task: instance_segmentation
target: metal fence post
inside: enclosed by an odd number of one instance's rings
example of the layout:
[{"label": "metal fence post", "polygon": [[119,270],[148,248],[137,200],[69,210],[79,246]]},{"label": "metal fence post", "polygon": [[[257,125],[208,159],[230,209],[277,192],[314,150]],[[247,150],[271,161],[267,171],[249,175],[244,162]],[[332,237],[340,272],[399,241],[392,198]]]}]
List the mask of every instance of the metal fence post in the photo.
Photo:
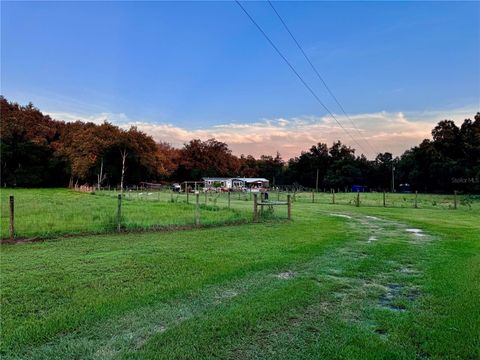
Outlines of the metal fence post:
[{"label": "metal fence post", "polygon": [[454,194],[454,209],[457,209],[457,192],[455,189]]},{"label": "metal fence post", "polygon": [[383,193],[383,207],[386,207],[386,194],[384,190]]},{"label": "metal fence post", "polygon": [[9,200],[10,217],[9,215],[10,222],[9,226],[10,236],[10,240],[13,240],[15,235],[14,222],[14,196],[12,195],[10,195]]},{"label": "metal fence post", "polygon": [[257,194],[254,194],[253,203],[253,220],[254,222],[258,222],[258,209]]},{"label": "metal fence post", "polygon": [[418,191],[415,191],[415,198],[414,207],[417,208],[418,208],[417,200],[418,196]]},{"label": "metal fence post", "polygon": [[228,206],[229,210],[231,206],[231,193],[232,192],[228,191]]},{"label": "metal fence post", "polygon": [[357,194],[357,198],[356,205],[358,208],[360,205],[360,193],[358,190]]}]

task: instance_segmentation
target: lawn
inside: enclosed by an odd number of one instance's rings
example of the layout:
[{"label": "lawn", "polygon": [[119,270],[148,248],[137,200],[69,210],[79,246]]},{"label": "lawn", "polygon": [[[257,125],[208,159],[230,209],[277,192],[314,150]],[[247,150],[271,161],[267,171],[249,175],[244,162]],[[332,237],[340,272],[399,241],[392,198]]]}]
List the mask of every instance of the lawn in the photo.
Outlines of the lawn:
[{"label": "lawn", "polygon": [[[72,359],[233,358],[310,359],[314,358],[369,359],[453,358],[474,359],[480,357],[480,211],[477,202],[454,210],[430,208],[335,205],[300,200],[293,204],[293,222],[266,222],[225,227],[158,233],[94,235],[1,247],[2,333],[1,356],[6,359]],[[249,210],[251,203],[246,199],[234,200],[239,212]],[[105,201],[114,197],[107,194],[100,196],[81,194]],[[141,196],[137,194],[136,204],[145,204]],[[151,198],[152,206],[162,200]]]}]

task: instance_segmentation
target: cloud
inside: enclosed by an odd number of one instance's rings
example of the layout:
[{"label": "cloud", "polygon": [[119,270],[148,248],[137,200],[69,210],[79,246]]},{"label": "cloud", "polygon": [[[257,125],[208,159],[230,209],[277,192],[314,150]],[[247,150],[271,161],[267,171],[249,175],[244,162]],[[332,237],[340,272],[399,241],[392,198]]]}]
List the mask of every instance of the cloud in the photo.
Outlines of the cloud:
[{"label": "cloud", "polygon": [[307,150],[313,145],[319,142],[330,144],[334,141],[339,140],[357,149],[357,154],[364,153],[370,158],[374,158],[376,151],[383,152],[388,151],[400,156],[406,149],[419,144],[424,138],[429,138],[432,129],[438,121],[445,119],[455,120],[458,124],[466,118],[474,116],[476,110],[472,108],[462,108],[454,110],[414,112],[407,113],[401,112],[381,112],[349,115],[354,124],[347,118],[339,115],[335,116],[362,147],[361,148],[338,126],[334,119],[328,116],[303,116],[291,118],[264,119],[251,123],[228,123],[206,127],[201,129],[186,129],[170,124],[162,124],[143,121],[137,121],[130,119],[123,113],[101,113],[89,116],[79,116],[71,114],[50,112],[51,117],[59,120],[72,121],[77,120],[101,123],[106,120],[126,129],[133,125],[150,135],[157,141],[163,141],[179,147],[190,140],[196,138],[204,140],[211,138],[215,138],[228,144],[235,154],[250,154],[256,156],[263,154],[274,154],[278,151],[285,160],[299,155],[302,150]]}]

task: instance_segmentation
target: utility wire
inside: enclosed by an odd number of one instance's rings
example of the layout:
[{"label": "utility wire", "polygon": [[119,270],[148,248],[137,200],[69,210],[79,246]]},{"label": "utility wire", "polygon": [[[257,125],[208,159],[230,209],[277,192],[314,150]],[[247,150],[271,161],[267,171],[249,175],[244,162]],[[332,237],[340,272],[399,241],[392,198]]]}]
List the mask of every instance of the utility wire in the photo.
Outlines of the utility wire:
[{"label": "utility wire", "polygon": [[344,108],[337,98],[331,90],[323,78],[306,53],[289,28],[270,0],[267,1],[285,28],[301,52],[313,70],[324,86],[340,108],[345,116],[346,116],[359,134],[364,141],[375,153],[379,153],[378,152],[363,135],[360,130],[355,123],[349,116],[346,112]]},{"label": "utility wire", "polygon": [[268,41],[278,54],[285,62],[290,68],[302,83],[317,101],[332,117],[336,122],[355,143],[361,148],[365,151],[363,147],[348,131],[338,120],[335,116],[321,100],[318,96],[314,91],[302,77],[288,60],[259,25],[242,5],[238,0],[234,0],[244,12],[251,21]]}]

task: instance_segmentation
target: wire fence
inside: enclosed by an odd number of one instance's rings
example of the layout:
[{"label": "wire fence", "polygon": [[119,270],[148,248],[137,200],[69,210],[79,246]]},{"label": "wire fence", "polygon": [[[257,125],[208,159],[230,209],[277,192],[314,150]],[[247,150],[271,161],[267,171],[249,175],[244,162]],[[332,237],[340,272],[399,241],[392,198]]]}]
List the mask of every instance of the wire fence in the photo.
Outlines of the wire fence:
[{"label": "wire fence", "polygon": [[[67,189],[1,189],[1,239],[24,238],[44,238],[67,235],[106,233],[120,231],[125,231],[185,228],[197,226],[213,226],[269,220],[290,219],[288,199],[294,204],[343,205],[358,207],[377,207],[455,210],[467,210],[480,205],[480,196],[457,194],[410,194],[367,192],[362,193],[342,192],[288,191],[269,191],[266,200],[262,194],[257,193],[257,214],[255,215],[255,193],[247,192],[206,192],[190,193],[161,190],[126,190],[119,201],[119,191],[103,189],[91,193],[74,191]],[[15,202],[10,205],[10,197],[13,193]]]},{"label": "wire fence", "polygon": [[255,217],[253,205],[253,196],[242,194],[238,196],[233,193],[176,193],[169,191],[125,191],[120,198],[117,191],[100,190],[90,193],[73,191],[66,189],[8,189],[1,192],[1,239],[47,238],[57,236],[85,234],[96,234],[122,231],[153,230],[214,226],[269,220],[282,220],[288,217],[286,206],[266,209]]},{"label": "wire fence", "polygon": [[378,207],[405,208],[432,209],[446,210],[465,209],[470,209],[477,204],[480,199],[480,195],[469,195],[453,193],[449,194],[400,193],[374,192],[333,192],[298,191],[286,192],[278,191],[270,194],[274,197],[282,200],[288,192],[292,195],[293,202],[306,203],[359,206]]}]

